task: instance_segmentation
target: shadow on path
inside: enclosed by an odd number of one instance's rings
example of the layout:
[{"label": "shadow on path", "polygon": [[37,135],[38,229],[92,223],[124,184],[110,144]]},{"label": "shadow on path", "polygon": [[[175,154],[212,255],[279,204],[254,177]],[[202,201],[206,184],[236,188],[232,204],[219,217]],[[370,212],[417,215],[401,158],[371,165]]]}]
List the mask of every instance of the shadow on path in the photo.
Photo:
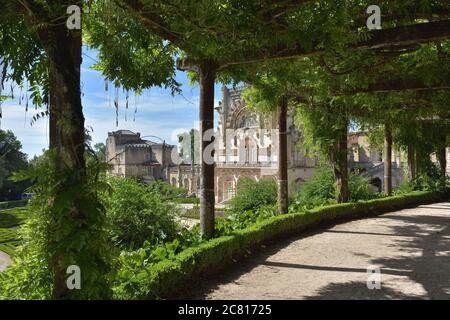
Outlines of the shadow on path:
[{"label": "shadow on path", "polygon": [[[307,299],[409,299],[413,298],[430,299],[450,299],[450,217],[421,215],[413,216],[401,216],[385,215],[384,218],[405,222],[409,225],[392,227],[392,233],[412,237],[407,240],[401,239],[395,241],[394,246],[401,252],[407,254],[400,258],[378,258],[370,260],[372,264],[380,267],[382,275],[387,274],[407,276],[412,281],[421,285],[426,294],[419,296],[410,296],[391,288],[383,287],[379,290],[361,289],[366,287],[366,283],[362,282],[336,283],[331,283],[320,290],[318,294]],[[422,226],[433,230],[424,235]],[[422,254],[418,256],[411,253],[418,251]],[[392,270],[397,270],[393,274]]]},{"label": "shadow on path", "polygon": [[309,237],[324,232],[320,230],[308,232],[303,232],[302,235],[296,235],[279,240],[261,246],[252,252],[249,252],[249,256],[234,262],[234,264],[228,267],[225,271],[205,277],[199,281],[199,285],[194,288],[185,296],[179,297],[186,299],[207,299],[208,294],[218,289],[221,284],[224,284],[234,282],[242,275],[249,272],[256,267],[263,264],[268,263],[267,259],[271,256],[290,245],[291,243],[303,238]]},{"label": "shadow on path", "polygon": [[[380,233],[372,232],[337,230],[324,229],[295,236],[260,248],[249,257],[238,262],[228,268],[223,273],[202,279],[200,286],[191,291],[188,298],[204,299],[223,284],[236,282],[238,278],[260,265],[277,268],[290,268],[339,272],[351,272],[368,274],[365,268],[356,268],[340,267],[337,262],[329,261],[329,266],[318,266],[314,265],[267,261],[269,257],[287,247],[293,242],[304,238],[323,233],[341,233],[371,235],[390,238],[389,246],[400,254],[394,258],[372,257],[366,253],[358,255],[367,257],[372,265],[379,266],[382,274],[401,277],[422,287],[425,294],[408,295],[402,290],[396,290],[402,286],[402,281],[393,280],[389,285],[382,285],[381,290],[368,290],[365,282],[360,281],[332,282],[321,288],[312,296],[308,296],[307,299],[450,299],[450,216],[441,215],[411,214],[411,215],[388,213],[378,218],[391,220],[395,223],[384,227],[389,230]],[[445,214],[450,213],[450,206],[444,204],[421,206],[416,209],[439,209]]]}]

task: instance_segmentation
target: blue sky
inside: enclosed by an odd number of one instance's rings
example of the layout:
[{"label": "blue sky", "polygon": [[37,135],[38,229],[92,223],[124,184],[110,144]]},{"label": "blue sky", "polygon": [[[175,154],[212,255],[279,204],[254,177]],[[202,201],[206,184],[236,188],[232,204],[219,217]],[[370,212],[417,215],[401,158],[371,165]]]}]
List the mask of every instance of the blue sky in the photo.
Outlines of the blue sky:
[{"label": "blue sky", "polygon": [[[81,73],[82,77],[83,107],[86,120],[86,127],[93,128],[92,137],[94,143],[105,142],[108,132],[122,129],[126,129],[146,135],[153,135],[158,136],[173,144],[177,144],[177,134],[194,127],[198,128],[198,113],[199,91],[198,86],[190,86],[185,73],[177,71],[176,80],[182,84],[182,95],[172,96],[170,91],[159,88],[153,88],[144,92],[139,96],[135,98],[134,94],[130,93],[128,111],[125,107],[126,95],[123,91],[119,89],[119,109],[118,126],[116,126],[116,115],[114,106],[115,92],[114,88],[110,83],[108,92],[105,91],[105,80],[100,73],[90,68],[95,62],[91,59],[96,59],[95,51],[83,50],[90,58],[84,55]],[[32,125],[30,119],[39,111],[30,106],[27,113],[23,102],[21,106],[15,93],[16,99],[6,101],[2,104],[3,114],[0,129],[13,131],[22,143],[24,152],[31,158],[42,153],[42,149],[47,148],[48,144],[48,119],[41,119]],[[216,106],[221,98],[221,84],[216,84]],[[137,112],[134,119],[135,102],[137,106]],[[217,113],[215,119],[217,124]]]}]

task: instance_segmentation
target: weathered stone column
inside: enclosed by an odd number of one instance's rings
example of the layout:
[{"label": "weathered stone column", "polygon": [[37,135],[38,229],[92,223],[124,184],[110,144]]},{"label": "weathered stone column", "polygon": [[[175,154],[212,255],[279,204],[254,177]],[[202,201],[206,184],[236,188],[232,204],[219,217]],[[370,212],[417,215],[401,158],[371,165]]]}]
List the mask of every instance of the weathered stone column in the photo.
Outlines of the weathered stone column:
[{"label": "weathered stone column", "polygon": [[200,108],[199,112],[200,124],[201,146],[201,168],[200,175],[201,179],[200,194],[200,228],[202,238],[209,239],[214,237],[215,220],[214,211],[215,207],[214,172],[214,162],[210,155],[206,154],[208,151],[207,147],[212,143],[213,139],[205,139],[210,136],[213,129],[214,121],[214,88],[216,69],[212,62],[206,61],[201,64],[199,69],[200,83]]},{"label": "weathered stone column", "polygon": [[288,185],[287,154],[287,99],[284,97],[282,97],[278,107],[278,124],[279,136],[278,159],[278,210],[280,214],[288,213]]},{"label": "weathered stone column", "polygon": [[390,123],[386,122],[385,124],[384,137],[384,193],[389,196],[392,192],[392,129]]}]

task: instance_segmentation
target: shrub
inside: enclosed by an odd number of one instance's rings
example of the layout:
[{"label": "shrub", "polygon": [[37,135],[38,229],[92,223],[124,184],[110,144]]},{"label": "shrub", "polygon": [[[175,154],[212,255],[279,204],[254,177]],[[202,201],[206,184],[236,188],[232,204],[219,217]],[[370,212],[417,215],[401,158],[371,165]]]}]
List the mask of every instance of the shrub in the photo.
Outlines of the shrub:
[{"label": "shrub", "polygon": [[445,189],[445,185],[449,183],[448,179],[443,183],[439,167],[439,165],[431,162],[429,158],[422,160],[420,174],[411,182],[410,182],[413,189],[419,191],[437,191]]},{"label": "shrub", "polygon": [[[434,164],[430,162],[425,162],[425,166],[422,170],[422,173],[416,177],[413,181],[403,181],[398,187],[393,189],[393,194],[398,195],[408,193],[414,191],[441,191],[447,187],[443,183],[438,167]],[[447,179],[446,183],[448,188],[449,180]]]},{"label": "shrub", "polygon": [[46,240],[44,227],[45,221],[36,213],[37,206],[28,212],[30,216],[25,225],[18,230],[18,234],[21,239],[22,245],[15,249],[14,264],[8,267],[4,272],[0,272],[0,300],[7,299],[52,299],[52,272],[49,267],[48,261],[50,258],[46,249]]},{"label": "shrub", "polygon": [[232,213],[242,213],[246,211],[256,211],[260,207],[266,205],[272,205],[277,203],[277,186],[275,181],[271,179],[263,179],[259,181],[255,181],[247,178],[244,178],[239,181],[237,188],[237,195],[230,200],[228,210]]},{"label": "shrub", "polygon": [[253,224],[276,215],[277,215],[277,206],[274,204],[270,205],[263,205],[259,206],[256,210],[252,211],[248,210],[243,212],[230,212],[226,219],[221,219],[216,221],[216,232],[215,230],[217,236],[222,236],[230,234],[237,230],[245,228]]},{"label": "shrub", "polygon": [[178,231],[178,226],[174,219],[177,212],[175,206],[169,202],[156,190],[130,178],[118,178],[114,177],[109,181],[113,191],[104,199],[108,221],[112,238],[124,247],[139,247],[146,241],[153,244],[154,243],[164,242],[173,240]]},{"label": "shrub", "polygon": [[[336,203],[335,199],[337,194],[335,178],[331,167],[327,165],[320,165],[314,173],[311,179],[305,182],[298,193],[290,195],[291,211],[296,211],[302,208],[307,209]],[[350,193],[349,197],[349,201],[357,201],[370,199],[375,197],[375,193],[373,191],[368,178],[362,176],[355,173],[349,173],[349,189]]]},{"label": "shrub", "polygon": [[369,178],[360,175],[355,173],[349,173],[349,189],[350,193],[349,197],[349,201],[354,202],[362,200],[367,200],[373,198],[375,194],[370,183]]},{"label": "shrub", "polygon": [[441,190],[443,186],[442,185],[442,181],[440,178],[439,174],[435,175],[431,173],[424,173],[415,178],[411,183],[413,190],[420,191],[434,191]]},{"label": "shrub", "polygon": [[300,192],[290,195],[291,199],[290,200],[291,208],[289,209],[296,211],[302,208],[310,208],[335,203],[335,178],[333,172],[329,166],[322,165],[315,170],[311,178],[302,185]]},{"label": "shrub", "polygon": [[414,186],[410,182],[405,180],[406,181],[402,181],[396,188],[393,188],[392,194],[395,195],[400,195],[409,193],[414,191]]}]

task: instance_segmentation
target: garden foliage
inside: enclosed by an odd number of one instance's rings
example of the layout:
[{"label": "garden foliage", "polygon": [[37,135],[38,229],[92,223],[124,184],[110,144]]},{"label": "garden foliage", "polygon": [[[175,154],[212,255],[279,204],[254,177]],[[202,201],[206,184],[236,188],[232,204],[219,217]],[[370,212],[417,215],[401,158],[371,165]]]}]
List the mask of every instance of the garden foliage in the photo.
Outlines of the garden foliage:
[{"label": "garden foliage", "polygon": [[277,203],[277,187],[276,182],[272,179],[263,179],[256,181],[249,178],[242,178],[237,185],[237,194],[229,202],[229,212],[239,214],[248,211],[255,211],[260,207],[266,205],[272,205]]},{"label": "garden foliage", "polygon": [[[115,299],[154,299],[171,297],[175,293],[182,294],[181,289],[184,285],[194,282],[197,277],[215,272],[223,268],[240,256],[249,252],[257,246],[275,237],[282,237],[324,224],[336,223],[343,220],[371,216],[398,209],[416,205],[438,201],[449,197],[449,194],[428,192],[416,192],[404,195],[351,203],[330,205],[314,209],[281,215],[275,215],[250,224],[246,227],[207,241],[192,242],[191,246],[181,249],[180,243],[166,245],[164,250],[163,259],[149,259],[149,251],[141,249],[132,253],[125,254],[120,257],[120,266],[113,289]],[[179,250],[174,250],[174,245],[178,246]]]},{"label": "garden foliage", "polygon": [[106,208],[106,214],[109,225],[111,237],[121,246],[125,248],[137,248],[142,246],[145,241],[153,244],[170,241],[174,239],[178,231],[178,227],[175,221],[177,211],[176,207],[165,199],[172,190],[164,188],[166,186],[161,183],[155,183],[149,186],[143,184],[132,178],[125,178],[111,177],[108,180],[112,190],[103,198]]},{"label": "garden foliage", "polygon": [[[316,169],[311,179],[301,185],[299,193],[290,194],[291,210],[295,211],[304,208],[310,209],[319,206],[327,205],[336,203],[336,194],[337,192],[335,178],[332,169],[327,165],[324,164]],[[350,173],[349,176],[350,201],[353,202],[361,200],[367,200],[377,196],[369,182],[368,178],[362,176],[354,173]]]}]

